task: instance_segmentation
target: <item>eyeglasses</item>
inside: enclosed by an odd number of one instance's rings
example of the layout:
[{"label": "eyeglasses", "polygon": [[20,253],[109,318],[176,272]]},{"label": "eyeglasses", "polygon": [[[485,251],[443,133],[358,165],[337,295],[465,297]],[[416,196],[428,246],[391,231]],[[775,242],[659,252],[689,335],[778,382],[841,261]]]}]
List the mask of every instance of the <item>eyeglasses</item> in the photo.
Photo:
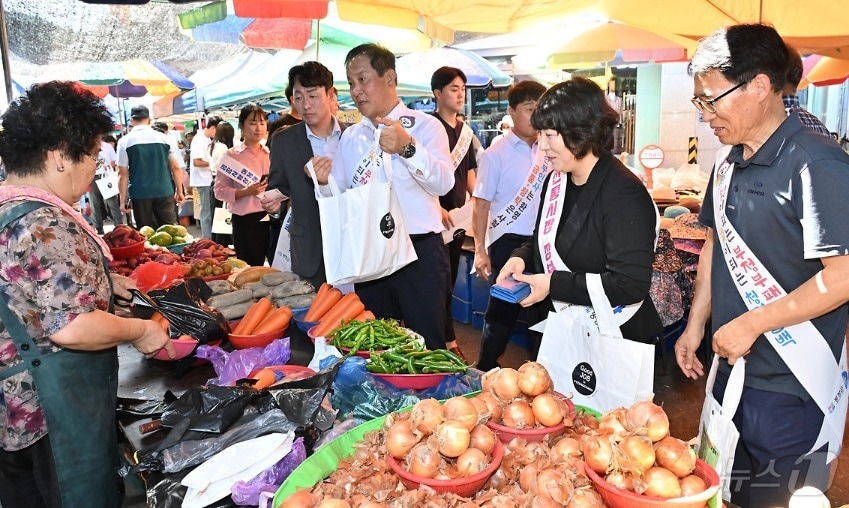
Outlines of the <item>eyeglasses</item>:
[{"label": "eyeglasses", "polygon": [[96,167],[96,170],[99,171],[105,167],[105,162],[99,157],[99,153],[98,151],[98,156],[93,155],[87,152],[83,152],[86,156],[90,157],[95,163]]},{"label": "eyeglasses", "polygon": [[744,81],[712,99],[705,99],[695,96],[690,100],[696,108],[701,112],[716,113],[716,108],[714,104],[719,100],[728,95],[739,88],[748,83],[748,81]]}]

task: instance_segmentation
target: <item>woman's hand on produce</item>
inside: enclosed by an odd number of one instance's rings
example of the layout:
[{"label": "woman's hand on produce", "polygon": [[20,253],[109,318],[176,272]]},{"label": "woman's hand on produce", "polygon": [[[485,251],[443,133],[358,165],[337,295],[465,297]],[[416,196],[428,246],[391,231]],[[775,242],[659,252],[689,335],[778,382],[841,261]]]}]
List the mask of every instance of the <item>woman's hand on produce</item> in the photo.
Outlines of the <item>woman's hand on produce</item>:
[{"label": "woman's hand on produce", "polygon": [[[531,294],[518,303],[523,307],[528,307],[541,301],[549,295],[550,291],[550,286],[551,274],[533,274],[527,275],[519,271],[512,274],[515,280],[522,282],[527,282],[531,288]],[[510,258],[514,260],[519,258]]]},{"label": "woman's hand on produce", "polygon": [[698,358],[696,352],[703,339],[704,333],[704,328],[695,326],[687,326],[675,344],[674,349],[677,363],[686,377],[696,380],[705,373],[702,363]]},{"label": "woman's hand on produce", "polygon": [[132,342],[132,344],[138,351],[142,353],[148,358],[152,357],[162,349],[166,350],[169,358],[173,359],[176,358],[176,352],[168,334],[159,323],[151,320],[138,320],[142,323],[143,329],[142,336]]},{"label": "woman's hand on produce", "polygon": [[476,252],[474,259],[474,266],[477,276],[486,279],[488,278],[492,271],[490,258],[487,252]]},{"label": "woman's hand on produce", "polygon": [[137,289],[135,281],[125,276],[112,273],[110,277],[112,281],[113,291],[115,296],[127,300],[132,300],[132,295],[129,290],[132,289]]},{"label": "woman's hand on produce", "polygon": [[509,276],[513,276],[518,280],[515,276],[517,274],[523,274],[525,267],[525,263],[523,259],[518,257],[510,257],[500,271],[496,279],[496,283],[501,281]]}]

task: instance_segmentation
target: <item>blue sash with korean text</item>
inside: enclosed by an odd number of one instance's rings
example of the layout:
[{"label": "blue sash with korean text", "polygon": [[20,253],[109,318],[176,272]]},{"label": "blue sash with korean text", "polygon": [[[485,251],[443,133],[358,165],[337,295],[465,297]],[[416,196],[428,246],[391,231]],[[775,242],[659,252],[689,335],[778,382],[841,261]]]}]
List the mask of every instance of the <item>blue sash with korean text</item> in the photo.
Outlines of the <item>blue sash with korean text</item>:
[{"label": "blue sash with korean text", "polygon": [[[818,437],[811,451],[817,450],[828,442],[828,463],[839,455],[842,443],[847,410],[847,362],[845,342],[841,350],[841,360],[837,362],[826,340],[810,321],[773,330],[764,334],[767,340],[826,416]],[[734,165],[726,160],[731,147],[719,153],[715,167],[713,192],[715,221],[717,236],[726,265],[733,279],[738,292],[749,310],[760,307],[784,297],[787,293],[742,239],[725,213],[727,198]]]}]

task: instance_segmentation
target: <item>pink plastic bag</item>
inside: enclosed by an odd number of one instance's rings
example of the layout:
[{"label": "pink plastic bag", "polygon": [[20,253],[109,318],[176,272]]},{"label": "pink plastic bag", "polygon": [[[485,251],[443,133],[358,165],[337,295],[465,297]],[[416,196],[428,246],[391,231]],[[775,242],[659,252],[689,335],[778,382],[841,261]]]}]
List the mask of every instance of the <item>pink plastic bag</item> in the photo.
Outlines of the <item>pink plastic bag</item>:
[{"label": "pink plastic bag", "polygon": [[138,266],[129,277],[135,281],[138,287],[141,291],[146,292],[156,289],[168,289],[175,283],[181,281],[185,274],[185,267],[181,264],[167,265],[153,261],[151,261]]}]

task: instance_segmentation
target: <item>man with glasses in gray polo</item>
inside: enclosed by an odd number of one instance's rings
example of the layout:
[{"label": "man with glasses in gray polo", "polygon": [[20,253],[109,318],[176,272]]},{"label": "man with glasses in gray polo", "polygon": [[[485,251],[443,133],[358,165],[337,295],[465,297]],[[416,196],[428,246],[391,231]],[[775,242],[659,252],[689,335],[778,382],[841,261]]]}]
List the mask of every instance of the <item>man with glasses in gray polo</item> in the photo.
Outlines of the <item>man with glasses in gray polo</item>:
[{"label": "man with glasses in gray polo", "polygon": [[702,40],[690,63],[689,72],[694,79],[694,104],[725,148],[718,155],[698,220],[712,229],[700,257],[696,290],[686,329],[675,345],[676,359],[684,374],[695,379],[705,373],[696,353],[710,319],[713,332],[712,345],[718,369],[712,395],[719,402],[732,397],[730,372],[744,368],[742,392],[733,422],[740,435],[731,470],[723,473],[733,504],[752,508],[790,505],[791,494],[805,485],[824,491],[829,487],[829,464],[840,453],[846,416],[847,380],[845,342],[849,292],[849,158],[837,144],[803,125],[797,112],[786,114],[781,93],[786,77],[788,53],[784,42],[772,26],[756,24],[725,27]]}]

